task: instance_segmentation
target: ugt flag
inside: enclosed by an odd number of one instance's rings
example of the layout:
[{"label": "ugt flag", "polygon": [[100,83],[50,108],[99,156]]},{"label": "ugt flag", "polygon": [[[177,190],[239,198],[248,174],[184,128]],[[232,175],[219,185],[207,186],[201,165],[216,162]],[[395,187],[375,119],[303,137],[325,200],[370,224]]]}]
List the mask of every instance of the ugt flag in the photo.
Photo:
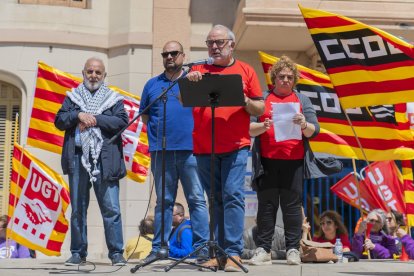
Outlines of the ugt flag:
[{"label": "ugt flag", "polygon": [[414,46],[407,42],[379,29],[369,26],[355,20],[339,15],[319,10],[306,8],[299,6],[312,38],[339,98],[343,108],[414,102]]},{"label": "ugt flag", "polygon": [[7,235],[17,242],[27,247],[41,252],[50,256],[54,255],[59,256],[61,249],[68,227],[68,222],[65,217],[66,210],[70,202],[69,189],[61,176],[21,147],[15,143],[13,153],[8,215],[10,219],[7,230]]},{"label": "ugt flag", "polygon": [[355,176],[353,172],[351,172],[343,178],[330,188],[330,190],[345,202],[354,207],[359,209],[360,207],[363,211],[369,212],[374,209],[381,208],[381,204],[377,201],[377,197],[373,196],[372,195],[365,182],[358,177],[360,176]]},{"label": "ugt flag", "polygon": [[[300,75],[299,81],[296,86],[297,91],[309,97],[317,114],[321,129],[319,134],[314,138],[310,140],[310,144],[313,151],[319,153],[325,153],[346,158],[365,159],[361,149],[358,144],[350,124],[346,118],[345,114],[339,103],[338,97],[328,76],[320,72],[305,67],[297,64]],[[360,141],[368,160],[372,161],[389,160],[399,160],[414,159],[413,135],[410,129],[410,123],[406,116],[406,104],[374,106],[348,109],[346,111],[352,123],[354,130]],[[278,58],[262,52],[259,53],[269,89],[273,88],[268,71]]]},{"label": "ugt flag", "polygon": [[[34,100],[31,115],[27,140],[27,144],[39,148],[60,154],[62,150],[64,136],[64,132],[57,129],[54,125],[55,116],[63,102],[67,92],[79,85],[81,79],[52,67],[41,62],[39,62]],[[148,171],[150,160],[148,149],[148,141],[146,127],[141,120],[136,120],[122,135],[124,158],[127,169],[128,177],[137,182],[145,182]],[[124,96],[124,106],[129,116],[130,120],[138,114],[139,108],[139,97],[126,92],[114,86],[108,87]]]}]

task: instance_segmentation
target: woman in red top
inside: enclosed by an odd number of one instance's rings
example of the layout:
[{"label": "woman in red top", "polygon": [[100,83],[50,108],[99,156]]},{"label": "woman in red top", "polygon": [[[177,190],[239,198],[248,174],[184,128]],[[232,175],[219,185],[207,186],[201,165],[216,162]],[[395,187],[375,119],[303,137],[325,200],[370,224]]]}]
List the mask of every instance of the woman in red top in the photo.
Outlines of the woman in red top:
[{"label": "woman in red top", "polygon": [[258,209],[257,214],[258,235],[256,244],[257,248],[254,255],[250,261],[251,265],[260,265],[271,264],[271,256],[270,252],[278,208],[281,207],[283,215],[287,257],[287,263],[291,265],[300,265],[299,245],[301,237],[302,215],[302,195],[304,176],[304,169],[305,145],[306,140],[315,136],[319,133],[319,126],[314,108],[309,98],[303,94],[297,93],[294,88],[299,78],[299,72],[295,63],[285,55],[270,68],[269,72],[274,88],[268,91],[265,101],[265,112],[250,124],[250,135],[260,142],[260,162],[263,168],[263,174],[257,186]]},{"label": "woman in red top", "polygon": [[[320,218],[320,229],[321,229],[320,233],[314,235],[313,241],[320,242],[329,242],[335,244],[337,238],[340,238],[343,246],[343,252],[350,252],[350,243],[348,233],[345,226],[342,222],[342,217],[338,213],[334,211],[329,210],[324,212],[323,212]],[[303,238],[306,239],[308,234],[310,231],[310,227],[309,223],[305,220],[303,227]]]}]

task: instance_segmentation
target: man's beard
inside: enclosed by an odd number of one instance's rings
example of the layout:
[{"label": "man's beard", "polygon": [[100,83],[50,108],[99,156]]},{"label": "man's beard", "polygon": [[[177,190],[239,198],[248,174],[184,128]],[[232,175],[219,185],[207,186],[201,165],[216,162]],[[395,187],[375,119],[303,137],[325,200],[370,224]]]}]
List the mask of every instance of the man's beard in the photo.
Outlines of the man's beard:
[{"label": "man's beard", "polygon": [[89,80],[85,79],[84,78],[84,82],[83,82],[85,86],[88,90],[92,92],[98,90],[103,83],[103,80],[96,82],[92,84]]}]

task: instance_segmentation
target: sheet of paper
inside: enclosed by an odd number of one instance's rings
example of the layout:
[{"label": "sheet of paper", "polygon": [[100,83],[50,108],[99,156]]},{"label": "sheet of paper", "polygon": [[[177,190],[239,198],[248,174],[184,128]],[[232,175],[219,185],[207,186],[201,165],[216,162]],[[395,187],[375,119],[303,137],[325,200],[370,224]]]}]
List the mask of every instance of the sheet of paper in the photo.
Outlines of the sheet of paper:
[{"label": "sheet of paper", "polygon": [[293,123],[293,116],[300,112],[300,103],[272,103],[273,116],[272,116],[275,135],[275,141],[277,142],[295,139],[298,140],[302,140],[302,135],[300,125]]}]

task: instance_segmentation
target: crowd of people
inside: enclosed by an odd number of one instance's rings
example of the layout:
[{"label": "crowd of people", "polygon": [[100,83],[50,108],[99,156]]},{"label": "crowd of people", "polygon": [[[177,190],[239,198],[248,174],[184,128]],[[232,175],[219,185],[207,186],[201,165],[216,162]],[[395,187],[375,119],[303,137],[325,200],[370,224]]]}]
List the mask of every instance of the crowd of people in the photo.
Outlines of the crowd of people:
[{"label": "crowd of people", "polygon": [[[194,65],[189,72],[182,67],[185,57],[183,45],[177,41],[167,41],[162,49],[164,72],[148,81],[143,89],[140,109],[143,121],[147,126],[152,171],[157,196],[154,217],[143,218],[139,226],[139,237],[130,240],[124,248],[121,215],[119,203],[119,181],[126,173],[122,150],[122,140],[119,136],[113,143],[108,141],[128,124],[128,116],[124,109],[122,96],[109,88],[104,81],[107,74],[102,60],[94,57],[87,60],[82,72],[83,82],[67,95],[55,118],[55,126],[65,132],[61,163],[63,172],[69,176],[71,211],[71,255],[65,265],[79,265],[86,261],[88,253],[87,228],[87,213],[90,197],[90,188],[93,186],[102,217],[109,259],[113,265],[122,266],[131,258],[142,259],[142,263],[151,263],[164,257],[160,252],[167,248],[169,257],[182,258],[202,246],[195,257],[201,267],[215,268],[230,272],[241,271],[242,259],[247,259],[251,265],[269,265],[276,259],[286,259],[288,265],[301,264],[300,240],[309,238],[317,242],[334,242],[339,238],[342,242],[344,252],[353,251],[359,258],[390,259],[405,251],[414,260],[414,241],[403,228],[404,220],[400,213],[375,209],[362,219],[351,240],[341,217],[336,211],[327,210],[320,215],[320,231],[311,237],[311,226],[303,215],[302,191],[304,176],[305,157],[309,150],[308,143],[320,130],[315,110],[309,98],[294,89],[300,75],[297,66],[289,57],[283,56],[271,67],[269,74],[274,88],[263,93],[256,73],[250,65],[235,58],[234,53],[236,42],[234,32],[222,25],[215,25],[206,36],[206,45],[213,64]],[[203,74],[240,75],[243,83],[244,106],[222,107],[216,109],[214,115],[209,107],[182,107],[179,85],[171,85],[184,78],[191,82],[203,81]],[[258,200],[257,225],[244,230],[245,207],[244,186],[251,137],[255,137],[253,152],[253,181]],[[210,209],[214,216],[214,238],[220,250],[211,254],[206,246],[209,240],[209,215],[205,198],[212,192],[216,203]],[[11,243],[8,251],[1,249],[0,256],[29,257],[28,248]],[[175,202],[179,181],[182,185],[190,217],[186,218],[183,204]],[[8,222],[1,218],[0,223],[0,247],[5,243],[5,228]],[[280,204],[282,212],[283,227],[276,225],[276,215]],[[215,123],[215,136],[211,131],[212,119]],[[213,183],[210,171],[214,168]],[[286,118],[282,125],[279,117]],[[368,224],[373,227],[367,234]],[[213,152],[212,143],[213,138],[215,147]]]}]

